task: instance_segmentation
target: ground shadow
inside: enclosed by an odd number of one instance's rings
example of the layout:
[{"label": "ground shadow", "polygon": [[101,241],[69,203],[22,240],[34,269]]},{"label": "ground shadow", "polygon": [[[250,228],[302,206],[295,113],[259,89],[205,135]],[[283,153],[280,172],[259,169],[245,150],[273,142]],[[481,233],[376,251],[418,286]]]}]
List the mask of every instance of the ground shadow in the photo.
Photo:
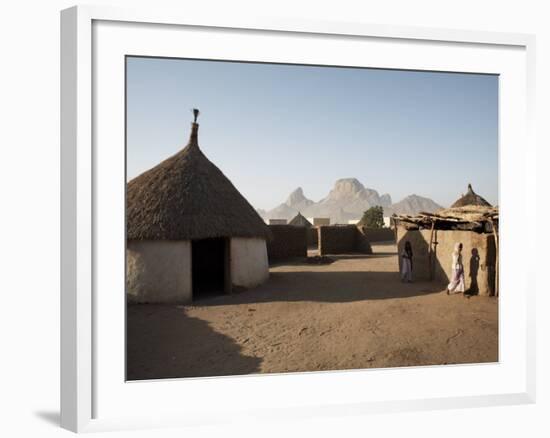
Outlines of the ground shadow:
[{"label": "ground shadow", "polygon": [[55,426],[59,426],[60,424],[60,413],[57,411],[39,411],[34,413],[36,416],[41,419],[45,422]]},{"label": "ground shadow", "polygon": [[[394,252],[378,252],[371,254],[360,253],[338,254],[335,255],[330,253],[324,254],[324,257],[328,257],[335,260],[350,260],[373,259],[395,257],[396,253]],[[301,257],[295,257],[291,258],[269,261],[269,267],[288,266],[302,266],[306,267],[311,265],[307,263],[307,258]],[[309,253],[308,258],[316,257],[318,254]]]},{"label": "ground shadow", "polygon": [[437,282],[425,282],[401,283],[398,272],[324,271],[293,271],[289,272],[271,272],[269,280],[264,284],[254,289],[245,291],[235,295],[217,297],[192,303],[198,306],[212,306],[251,303],[259,303],[283,301],[289,302],[308,301],[324,302],[329,303],[401,298],[405,298],[441,292],[444,286]]},{"label": "ground shadow", "polygon": [[381,258],[385,257],[396,256],[396,254],[395,252],[391,252],[375,251],[377,252],[373,252],[373,254],[369,255],[369,258]]},{"label": "ground shadow", "polygon": [[477,248],[472,248],[470,260],[469,265],[469,275],[471,280],[469,289],[465,292],[469,295],[476,295],[479,293],[478,278],[478,274],[480,263],[480,258],[479,253]]},{"label": "ground shadow", "polygon": [[243,355],[240,346],[231,338],[217,332],[206,322],[198,318],[188,316],[183,306],[149,305],[129,305],[127,309],[127,379],[132,380],[233,375],[254,373],[258,371],[262,359]]},{"label": "ground shadow", "polygon": [[355,259],[371,259],[391,257],[395,257],[396,253],[394,252],[376,252],[371,254],[360,253],[356,253],[344,254],[333,255],[329,253],[325,254],[326,256],[344,260]]},{"label": "ground shadow", "polygon": [[307,266],[307,261],[306,263],[307,258],[312,257],[314,257],[310,255],[307,256],[309,257],[294,257],[285,259],[281,259],[269,260],[269,267],[275,267],[292,265],[295,266]]}]

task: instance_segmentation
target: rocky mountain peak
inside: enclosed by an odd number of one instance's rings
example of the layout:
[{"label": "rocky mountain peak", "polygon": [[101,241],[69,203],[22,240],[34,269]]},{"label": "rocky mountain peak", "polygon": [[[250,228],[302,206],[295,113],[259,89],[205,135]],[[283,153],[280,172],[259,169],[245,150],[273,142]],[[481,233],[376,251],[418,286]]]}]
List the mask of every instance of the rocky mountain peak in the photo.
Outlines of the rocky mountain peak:
[{"label": "rocky mountain peak", "polygon": [[422,211],[426,212],[430,212],[434,213],[443,208],[442,207],[429,198],[424,197],[414,194],[413,194],[406,197],[397,203],[392,205],[389,209],[391,213],[400,214],[407,214],[412,215],[417,214]]},{"label": "rocky mountain peak", "polygon": [[358,193],[366,189],[361,182],[355,178],[343,178],[345,179],[340,179],[335,182],[332,192],[344,194],[353,194]]},{"label": "rocky mountain peak", "polygon": [[307,199],[304,195],[302,187],[299,187],[293,191],[288,197],[285,203],[289,206],[294,206],[294,205],[302,203],[303,201],[307,201]]},{"label": "rocky mountain peak", "polygon": [[396,213],[416,214],[420,211],[434,212],[442,208],[432,200],[415,195],[411,195],[393,205],[391,196],[387,193],[380,196],[376,190],[367,188],[356,178],[345,178],[337,180],[328,195],[317,203],[305,197],[302,187],[296,188],[288,197],[286,201],[273,209],[266,212],[260,212],[264,218],[291,219],[299,212],[306,217],[329,217],[332,223],[346,223],[350,220],[360,219],[365,211],[374,206],[384,206],[385,215]]},{"label": "rocky mountain peak", "polygon": [[387,193],[380,196],[380,205],[384,207],[389,207],[392,203],[392,199],[390,194]]}]

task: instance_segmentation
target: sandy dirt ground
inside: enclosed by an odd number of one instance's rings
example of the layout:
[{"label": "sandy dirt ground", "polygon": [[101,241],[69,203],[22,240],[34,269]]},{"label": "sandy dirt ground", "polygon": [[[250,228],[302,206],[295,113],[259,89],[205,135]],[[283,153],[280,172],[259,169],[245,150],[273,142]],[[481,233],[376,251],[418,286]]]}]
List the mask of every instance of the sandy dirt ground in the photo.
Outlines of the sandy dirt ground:
[{"label": "sandy dirt ground", "polygon": [[375,254],[338,256],[333,264],[325,265],[312,265],[301,262],[271,266],[269,281],[260,287],[237,294],[204,299],[187,306],[134,305],[127,308],[127,376],[129,380],[177,377],[189,377],[390,367],[443,364],[498,362],[498,299],[487,297],[446,296],[444,285],[428,282],[400,283],[394,244],[374,245]]}]

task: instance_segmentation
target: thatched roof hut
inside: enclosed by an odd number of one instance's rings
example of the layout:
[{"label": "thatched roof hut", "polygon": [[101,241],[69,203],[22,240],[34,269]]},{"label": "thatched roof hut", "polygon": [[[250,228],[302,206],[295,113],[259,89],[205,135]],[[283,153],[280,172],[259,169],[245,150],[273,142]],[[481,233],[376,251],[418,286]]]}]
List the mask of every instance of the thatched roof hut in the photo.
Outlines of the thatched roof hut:
[{"label": "thatched roof hut", "polygon": [[216,165],[210,162],[198,146],[198,123],[193,123],[188,145],[179,152],[130,181],[127,186],[127,239],[146,240],[186,240],[219,237],[269,237],[269,229],[255,210]]},{"label": "thatched roof hut", "polygon": [[290,220],[288,224],[290,225],[297,226],[304,226],[308,228],[312,227],[313,225],[299,212],[294,218]]},{"label": "thatched roof hut", "polygon": [[181,151],[127,183],[127,264],[126,289],[129,302],[162,303],[188,302],[206,294],[224,292],[254,287],[267,279],[269,274],[266,244],[270,231],[259,215],[222,172],[201,151],[198,144],[198,110],[194,110],[195,116],[188,144]]},{"label": "thatched roof hut", "polygon": [[450,206],[452,208],[468,206],[480,206],[491,207],[491,204],[482,197],[475,193],[472,188],[471,184],[468,184],[468,189],[466,194],[462,196]]}]

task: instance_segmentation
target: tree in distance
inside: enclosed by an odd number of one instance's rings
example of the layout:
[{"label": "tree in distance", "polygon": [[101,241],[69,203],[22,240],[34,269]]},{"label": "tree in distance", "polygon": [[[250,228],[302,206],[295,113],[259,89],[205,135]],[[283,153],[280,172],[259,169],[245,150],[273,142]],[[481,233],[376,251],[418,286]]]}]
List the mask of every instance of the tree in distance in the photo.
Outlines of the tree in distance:
[{"label": "tree in distance", "polygon": [[384,228],[383,210],[383,206],[373,206],[364,212],[359,224],[368,228]]}]

